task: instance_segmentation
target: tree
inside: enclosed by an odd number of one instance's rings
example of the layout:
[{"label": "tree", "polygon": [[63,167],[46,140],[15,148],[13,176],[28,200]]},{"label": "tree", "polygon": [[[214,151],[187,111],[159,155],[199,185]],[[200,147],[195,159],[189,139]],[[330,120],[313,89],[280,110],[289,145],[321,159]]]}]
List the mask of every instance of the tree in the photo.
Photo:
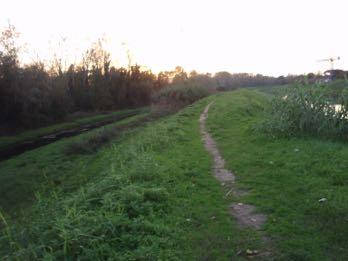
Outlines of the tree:
[{"label": "tree", "polygon": [[0,114],[0,118],[1,122],[12,122],[16,120],[16,115],[18,112],[15,108],[15,106],[18,102],[17,95],[16,82],[18,74],[19,68],[18,54],[19,50],[15,43],[16,39],[19,35],[16,30],[14,26],[10,25],[1,33],[0,40],[0,103],[2,107]]},{"label": "tree", "polygon": [[175,68],[173,80],[173,84],[180,83],[181,83],[188,79],[187,73],[186,73],[182,67],[178,66]]}]

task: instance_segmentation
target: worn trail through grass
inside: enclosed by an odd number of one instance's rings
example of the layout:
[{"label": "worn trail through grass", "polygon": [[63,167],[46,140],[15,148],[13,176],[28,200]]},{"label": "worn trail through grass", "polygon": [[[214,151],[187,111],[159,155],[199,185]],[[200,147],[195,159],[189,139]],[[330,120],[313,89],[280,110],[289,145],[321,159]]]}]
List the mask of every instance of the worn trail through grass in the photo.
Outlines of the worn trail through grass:
[{"label": "worn trail through grass", "polygon": [[[247,192],[236,188],[234,185],[236,179],[234,173],[225,168],[225,162],[218,148],[216,143],[212,137],[206,129],[205,123],[208,117],[208,113],[210,106],[215,102],[210,102],[204,109],[200,116],[200,130],[205,147],[208,152],[212,155],[213,159],[213,174],[218,181],[224,186],[228,188],[227,197],[231,192],[237,199],[241,196],[246,194]],[[241,228],[248,227],[259,231],[267,220],[266,215],[256,212],[254,206],[249,204],[239,202],[237,203],[232,203],[230,206],[230,211],[231,215],[235,218],[237,223]],[[256,251],[249,254],[261,256],[271,255],[269,251],[260,252]],[[265,244],[268,240],[265,236],[264,238]]]}]

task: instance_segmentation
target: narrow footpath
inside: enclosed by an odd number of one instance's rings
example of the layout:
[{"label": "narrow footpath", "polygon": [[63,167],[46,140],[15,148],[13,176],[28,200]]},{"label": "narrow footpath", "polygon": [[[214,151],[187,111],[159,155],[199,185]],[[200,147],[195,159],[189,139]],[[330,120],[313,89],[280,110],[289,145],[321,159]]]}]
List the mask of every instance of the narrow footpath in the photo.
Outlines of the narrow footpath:
[{"label": "narrow footpath", "polygon": [[[206,121],[208,117],[208,113],[209,109],[213,102],[211,102],[206,106],[199,119],[200,123],[200,130],[202,137],[206,150],[212,155],[214,162],[212,170],[214,176],[222,185],[228,189],[227,195],[232,193],[236,199],[237,199],[246,194],[248,192],[244,191],[238,190],[235,186],[236,179],[234,173],[224,168],[225,162],[220,152],[217,147],[217,144],[209,133],[206,128]],[[262,226],[263,226],[267,219],[265,215],[257,212],[254,206],[240,202],[230,204],[230,213],[235,219],[237,223],[241,228],[245,228],[245,227],[257,230],[261,230]],[[254,254],[255,256],[264,257],[271,255],[270,251],[263,251],[261,252],[255,252]],[[263,239],[264,243],[269,243],[269,241],[265,236]]]}]

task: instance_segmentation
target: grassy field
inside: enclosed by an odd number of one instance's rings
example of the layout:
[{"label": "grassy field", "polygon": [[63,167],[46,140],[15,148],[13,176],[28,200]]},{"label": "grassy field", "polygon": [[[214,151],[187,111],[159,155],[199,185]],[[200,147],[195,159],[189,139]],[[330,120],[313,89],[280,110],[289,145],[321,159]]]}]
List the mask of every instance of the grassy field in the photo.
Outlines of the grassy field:
[{"label": "grassy field", "polygon": [[[239,90],[234,92],[225,92],[203,99],[175,114],[137,128],[127,130],[92,154],[66,156],[64,150],[69,142],[85,139],[87,134],[60,141],[0,163],[1,195],[5,195],[1,200],[2,214],[2,233],[0,237],[0,257],[15,259],[72,259],[155,260],[245,260],[240,251],[262,248],[261,233],[265,232],[272,241],[274,260],[343,260],[348,254],[347,244],[348,236],[348,191],[347,187],[348,149],[345,143],[313,138],[271,139],[254,130],[254,126],[265,117],[263,111],[269,102],[269,94],[251,90]],[[211,174],[212,159],[203,147],[200,135],[198,118],[204,107],[213,100],[207,124],[225,159],[227,167],[236,173],[238,186],[250,192],[242,200],[255,206],[269,217],[263,232],[257,232],[238,228],[229,213],[229,203],[235,200],[232,196],[226,197],[226,191]],[[26,195],[37,195],[28,202],[22,192]],[[23,203],[27,207],[19,211]],[[323,197],[327,200],[319,202]]]},{"label": "grassy field", "polygon": [[[285,139],[271,139],[258,132],[253,131],[255,125],[264,119],[263,109],[267,104],[267,96],[258,92],[242,90],[236,92],[220,95],[211,108],[208,120],[208,126],[216,139],[229,168],[236,172],[238,184],[243,188],[250,191],[249,195],[245,197],[245,201],[256,205],[260,210],[268,215],[266,230],[273,240],[280,260],[345,260],[348,254],[348,147],[346,143],[310,137]],[[319,202],[323,197],[327,201]]]},{"label": "grassy field", "polygon": [[[30,152],[0,164],[0,174],[3,178],[1,184],[10,184],[13,179],[22,186],[11,186],[11,196],[5,196],[11,203],[1,202],[11,206],[20,205],[23,198],[20,193],[28,184],[32,191],[41,185],[40,193],[36,191],[36,198],[31,207],[19,213],[11,210],[5,217],[7,221],[0,241],[1,255],[19,258],[73,258],[78,256],[83,259],[102,259],[109,258],[119,260],[198,260],[202,259],[225,260],[235,257],[240,249],[255,248],[259,244],[258,236],[249,231],[241,231],[237,229],[229,214],[223,190],[220,185],[211,175],[211,159],[202,146],[198,128],[198,116],[208,100],[203,100],[179,113],[143,127],[127,131],[92,155],[82,155],[66,158],[62,152],[68,141],[64,140]],[[19,216],[16,221],[10,222],[11,214]]]},{"label": "grassy field", "polygon": [[44,194],[53,189],[61,189],[65,191],[72,191],[92,178],[98,170],[101,165],[108,164],[107,159],[103,153],[98,154],[76,155],[66,155],[66,149],[70,144],[82,142],[97,133],[103,130],[114,129],[136,121],[148,115],[148,113],[144,112],[137,115],[89,132],[70,138],[66,138],[56,142],[20,155],[12,159],[0,162],[0,194],[1,192],[0,203],[1,209],[16,216],[35,200],[35,194]]},{"label": "grassy field", "polygon": [[142,111],[146,111],[145,107],[144,109],[124,110],[106,113],[101,114],[97,115],[80,117],[75,119],[60,123],[32,130],[25,131],[13,136],[0,136],[0,149],[17,143],[27,141],[64,130],[70,129],[93,123],[100,122],[110,119],[114,117],[121,116],[133,112]]}]

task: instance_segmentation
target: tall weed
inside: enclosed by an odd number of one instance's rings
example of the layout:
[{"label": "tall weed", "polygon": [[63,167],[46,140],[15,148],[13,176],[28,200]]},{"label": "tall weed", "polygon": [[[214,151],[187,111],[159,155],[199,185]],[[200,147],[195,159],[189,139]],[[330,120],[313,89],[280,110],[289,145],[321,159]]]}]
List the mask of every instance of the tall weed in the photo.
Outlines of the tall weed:
[{"label": "tall weed", "polygon": [[319,85],[321,84],[311,85],[297,84],[287,88],[284,92],[277,94],[266,111],[266,115],[265,120],[257,127],[260,131],[265,132],[273,136],[293,136],[307,134],[317,136],[323,136],[331,138],[347,138],[348,130],[348,112],[347,108],[348,102],[348,91],[347,87],[334,91],[327,85]]}]

